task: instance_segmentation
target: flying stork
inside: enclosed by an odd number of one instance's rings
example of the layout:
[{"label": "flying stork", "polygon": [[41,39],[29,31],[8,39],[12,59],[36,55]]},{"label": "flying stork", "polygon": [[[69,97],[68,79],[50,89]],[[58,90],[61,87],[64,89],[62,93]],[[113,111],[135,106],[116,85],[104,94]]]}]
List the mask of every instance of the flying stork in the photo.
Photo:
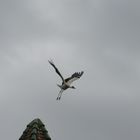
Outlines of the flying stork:
[{"label": "flying stork", "polygon": [[61,78],[62,80],[62,84],[61,85],[57,84],[57,86],[61,89],[56,100],[60,100],[62,95],[63,91],[69,88],[74,89],[75,89],[75,87],[70,85],[72,84],[71,83],[78,79],[82,76],[84,72],[83,71],[79,72],[75,72],[75,73],[71,75],[72,76],[65,79],[63,77],[56,66],[55,65],[52,60],[48,60],[48,62],[52,65],[56,72]]}]

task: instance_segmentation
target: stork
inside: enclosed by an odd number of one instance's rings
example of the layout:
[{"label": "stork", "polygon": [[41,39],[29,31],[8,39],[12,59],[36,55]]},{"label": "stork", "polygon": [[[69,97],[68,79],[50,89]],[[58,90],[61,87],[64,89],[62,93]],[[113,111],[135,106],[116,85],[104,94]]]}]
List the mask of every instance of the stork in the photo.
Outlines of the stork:
[{"label": "stork", "polygon": [[48,60],[48,62],[52,65],[50,66],[54,66],[53,67],[58,75],[59,75],[62,80],[62,84],[61,85],[57,84],[57,86],[61,89],[56,99],[56,100],[60,100],[62,95],[63,91],[69,88],[73,89],[77,89],[73,86],[71,86],[72,82],[74,82],[74,81],[79,79],[83,74],[84,72],[83,71],[79,72],[75,72],[75,73],[71,75],[72,76],[65,79],[63,77],[56,66],[55,65],[52,60]]}]

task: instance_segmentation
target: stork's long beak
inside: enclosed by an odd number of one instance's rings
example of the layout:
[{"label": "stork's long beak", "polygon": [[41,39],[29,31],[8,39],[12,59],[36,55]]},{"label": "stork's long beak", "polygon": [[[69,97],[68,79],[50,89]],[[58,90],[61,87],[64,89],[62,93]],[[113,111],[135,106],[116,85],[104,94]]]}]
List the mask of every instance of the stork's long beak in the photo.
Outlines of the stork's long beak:
[{"label": "stork's long beak", "polygon": [[77,89],[73,86],[70,88],[75,89]]}]

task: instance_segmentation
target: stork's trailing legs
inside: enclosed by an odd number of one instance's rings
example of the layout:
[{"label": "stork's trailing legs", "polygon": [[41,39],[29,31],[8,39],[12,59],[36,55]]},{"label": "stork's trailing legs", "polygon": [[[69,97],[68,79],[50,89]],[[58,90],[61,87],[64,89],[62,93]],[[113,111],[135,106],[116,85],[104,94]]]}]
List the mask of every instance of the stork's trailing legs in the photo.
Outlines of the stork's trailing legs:
[{"label": "stork's trailing legs", "polygon": [[60,100],[62,95],[62,92],[65,90],[61,89],[59,93],[57,98],[56,99],[56,100]]}]

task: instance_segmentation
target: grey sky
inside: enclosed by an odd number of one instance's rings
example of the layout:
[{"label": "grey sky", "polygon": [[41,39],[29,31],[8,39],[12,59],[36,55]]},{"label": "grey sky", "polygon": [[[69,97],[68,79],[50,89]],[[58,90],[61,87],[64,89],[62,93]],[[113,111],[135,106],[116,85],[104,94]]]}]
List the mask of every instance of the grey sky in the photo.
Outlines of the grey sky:
[{"label": "grey sky", "polygon": [[[0,0],[0,15],[1,19],[0,26],[0,62],[1,66],[0,73],[0,111],[1,115],[0,122],[1,122],[0,129],[2,139],[19,139],[27,124],[35,118],[39,117],[45,125],[50,135],[53,140],[66,140],[74,139],[83,140],[87,139],[102,140],[136,140],[140,138],[139,129],[140,131],[140,113],[139,109],[140,103],[140,89],[139,85],[140,81],[140,28],[140,2],[135,0],[131,1],[125,0],[60,0],[26,0],[22,1],[16,0],[10,1],[4,1]],[[63,96],[61,101],[57,103],[56,98],[59,90],[56,84],[62,81],[56,74],[52,67],[47,62],[51,57],[59,69],[65,76],[69,76],[74,72],[84,70],[85,72],[81,79],[75,82],[76,90],[67,90]]]}]

